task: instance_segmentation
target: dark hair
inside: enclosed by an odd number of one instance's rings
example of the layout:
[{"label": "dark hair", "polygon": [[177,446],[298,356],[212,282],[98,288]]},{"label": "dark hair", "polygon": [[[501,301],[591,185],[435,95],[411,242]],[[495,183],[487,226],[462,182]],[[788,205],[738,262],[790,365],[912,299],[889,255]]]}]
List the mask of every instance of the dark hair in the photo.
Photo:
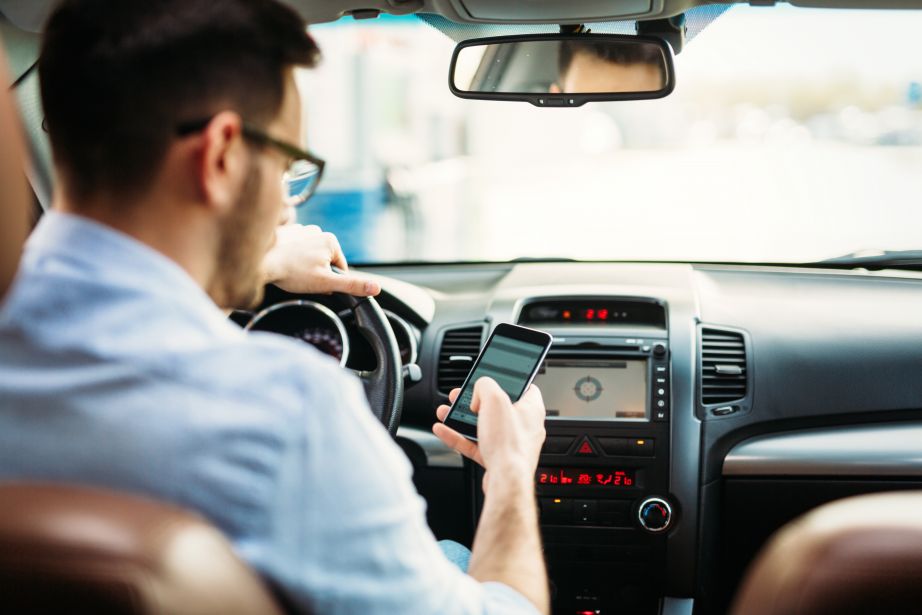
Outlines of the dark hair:
[{"label": "dark hair", "polygon": [[662,51],[654,44],[632,44],[626,45],[598,43],[566,40],[561,42],[558,59],[558,74],[561,79],[566,75],[575,56],[579,54],[583,54],[621,65],[642,64],[651,64],[658,67],[664,84],[667,78],[662,59]]},{"label": "dark hair", "polygon": [[283,97],[285,68],[316,65],[320,50],[307,32],[305,22],[291,9],[273,0],[65,0],[47,21],[39,63],[41,95],[55,163],[64,174],[74,199],[101,192],[122,196],[145,189],[158,170],[179,123],[205,118],[225,109],[237,111],[249,123],[263,127],[278,115]]}]

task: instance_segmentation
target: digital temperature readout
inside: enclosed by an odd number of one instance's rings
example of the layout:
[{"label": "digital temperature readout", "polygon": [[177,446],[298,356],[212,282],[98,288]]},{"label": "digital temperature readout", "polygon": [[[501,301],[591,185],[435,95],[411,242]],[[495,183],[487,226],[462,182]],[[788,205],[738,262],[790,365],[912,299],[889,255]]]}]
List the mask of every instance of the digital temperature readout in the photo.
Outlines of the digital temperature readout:
[{"label": "digital temperature readout", "polygon": [[663,326],[665,322],[665,312],[663,306],[652,302],[619,300],[587,299],[583,300],[557,300],[543,301],[527,305],[521,313],[519,322],[523,324],[546,325],[554,324],[569,325],[626,325],[624,324]]},{"label": "digital temperature readout", "polygon": [[537,483],[542,485],[613,487],[634,487],[636,478],[633,470],[604,470],[585,468],[578,469],[562,468],[539,468],[537,474]]}]

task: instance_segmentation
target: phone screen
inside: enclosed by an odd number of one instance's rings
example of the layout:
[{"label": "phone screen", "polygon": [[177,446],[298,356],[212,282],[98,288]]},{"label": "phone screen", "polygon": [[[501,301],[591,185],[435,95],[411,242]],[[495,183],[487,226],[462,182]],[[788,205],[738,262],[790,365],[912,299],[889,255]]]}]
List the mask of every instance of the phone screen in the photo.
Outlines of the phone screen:
[{"label": "phone screen", "polygon": [[498,331],[491,339],[478,360],[453,406],[448,418],[472,426],[477,425],[477,415],[472,412],[470,408],[475,383],[482,377],[489,377],[495,380],[514,402],[522,396],[548,349],[550,338],[543,345],[501,335]]}]

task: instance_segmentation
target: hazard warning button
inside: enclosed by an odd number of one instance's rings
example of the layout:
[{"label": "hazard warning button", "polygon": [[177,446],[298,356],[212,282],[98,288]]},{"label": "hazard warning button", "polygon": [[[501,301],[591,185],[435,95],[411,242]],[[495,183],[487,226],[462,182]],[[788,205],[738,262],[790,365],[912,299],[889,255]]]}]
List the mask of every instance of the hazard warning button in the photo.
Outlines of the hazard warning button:
[{"label": "hazard warning button", "polygon": [[577,448],[576,453],[577,455],[586,456],[596,456],[597,454],[587,437],[583,439]]}]

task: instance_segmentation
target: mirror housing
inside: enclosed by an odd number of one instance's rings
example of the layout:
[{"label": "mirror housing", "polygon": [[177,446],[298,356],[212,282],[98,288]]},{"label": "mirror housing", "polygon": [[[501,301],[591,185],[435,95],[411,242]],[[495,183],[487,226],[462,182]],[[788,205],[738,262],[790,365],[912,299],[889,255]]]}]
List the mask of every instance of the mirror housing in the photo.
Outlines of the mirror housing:
[{"label": "mirror housing", "polygon": [[587,102],[656,99],[669,95],[676,87],[672,50],[665,41],[656,37],[597,34],[543,34],[495,37],[467,40],[458,44],[453,54],[449,70],[449,88],[454,95],[468,99],[525,101],[540,107],[579,107]]}]

